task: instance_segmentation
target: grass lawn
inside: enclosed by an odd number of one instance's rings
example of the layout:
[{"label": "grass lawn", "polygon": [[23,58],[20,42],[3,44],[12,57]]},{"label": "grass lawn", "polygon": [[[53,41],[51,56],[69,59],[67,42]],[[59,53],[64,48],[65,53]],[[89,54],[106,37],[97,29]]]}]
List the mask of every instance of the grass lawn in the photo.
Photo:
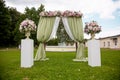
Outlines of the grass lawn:
[{"label": "grass lawn", "polygon": [[[101,60],[102,66],[100,67],[90,67],[88,64],[88,62],[73,62],[72,59],[74,59],[75,55],[75,52],[47,52],[47,57],[51,60],[45,61],[40,61],[34,62],[34,66],[31,68],[21,68],[20,65],[20,50],[14,49],[9,49],[7,50],[0,50],[0,80],[120,80],[120,50],[119,50],[101,49]],[[86,48],[85,53],[87,53],[87,49]]]}]

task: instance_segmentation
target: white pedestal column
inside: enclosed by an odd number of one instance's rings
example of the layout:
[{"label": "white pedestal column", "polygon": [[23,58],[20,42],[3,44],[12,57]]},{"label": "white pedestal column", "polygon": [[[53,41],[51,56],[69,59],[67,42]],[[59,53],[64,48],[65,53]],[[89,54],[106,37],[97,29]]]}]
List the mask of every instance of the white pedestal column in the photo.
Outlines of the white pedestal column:
[{"label": "white pedestal column", "polygon": [[100,41],[98,40],[89,40],[88,43],[88,65],[92,66],[93,67],[97,66],[101,66],[101,60],[100,47]]},{"label": "white pedestal column", "polygon": [[34,45],[34,41],[31,39],[22,39],[21,42],[21,67],[26,67],[24,68],[32,67],[33,63],[33,57]]}]

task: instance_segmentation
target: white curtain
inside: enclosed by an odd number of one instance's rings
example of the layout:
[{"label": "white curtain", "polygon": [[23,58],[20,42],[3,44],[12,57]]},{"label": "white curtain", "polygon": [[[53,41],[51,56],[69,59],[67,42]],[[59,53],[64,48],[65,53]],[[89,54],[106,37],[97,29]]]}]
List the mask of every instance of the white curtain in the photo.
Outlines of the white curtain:
[{"label": "white curtain", "polygon": [[52,32],[49,39],[48,40],[48,41],[53,38],[55,37],[59,24],[60,20],[60,17],[56,17],[55,21]]},{"label": "white curtain", "polygon": [[77,49],[76,58],[72,60],[77,61],[84,61],[85,57],[84,54],[84,46],[83,42],[82,42],[84,38],[83,33],[82,19],[78,17],[66,17],[68,18],[64,17],[63,16],[62,20],[66,31],[72,40],[76,41],[78,44],[77,43],[78,47]]},{"label": "white curtain", "polygon": [[72,40],[76,41],[72,34],[72,33],[68,24],[67,18],[65,17],[63,17],[62,20],[66,31],[69,36]]}]

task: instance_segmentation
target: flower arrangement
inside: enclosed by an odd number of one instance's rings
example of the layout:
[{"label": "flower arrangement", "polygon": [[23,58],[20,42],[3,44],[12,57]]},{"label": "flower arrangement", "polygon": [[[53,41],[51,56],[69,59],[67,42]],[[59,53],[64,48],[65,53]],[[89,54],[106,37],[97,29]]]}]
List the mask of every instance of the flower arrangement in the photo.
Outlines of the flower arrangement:
[{"label": "flower arrangement", "polygon": [[76,11],[71,11],[67,10],[63,12],[62,15],[64,17],[82,17],[83,14],[79,11],[78,12]]},{"label": "flower arrangement", "polygon": [[52,17],[56,16],[60,16],[61,14],[61,12],[59,11],[43,11],[38,15],[43,16],[50,17],[54,16]]},{"label": "flower arrangement", "polygon": [[101,32],[101,26],[98,25],[96,21],[91,21],[89,24],[88,22],[86,23],[85,24],[84,32],[89,35],[90,34],[91,34],[91,38],[92,40],[95,36],[95,34]]},{"label": "flower arrangement", "polygon": [[101,26],[98,25],[96,21],[92,21],[89,23],[85,23],[85,25],[84,32],[88,34],[97,33],[101,32]]},{"label": "flower arrangement", "polygon": [[24,20],[20,23],[20,27],[19,28],[20,32],[26,33],[25,34],[26,38],[29,39],[30,33],[32,31],[36,31],[36,26],[34,22],[34,21],[27,19],[25,20]]},{"label": "flower arrangement", "polygon": [[63,12],[59,11],[44,11],[40,13],[40,16],[52,17],[53,15],[54,17],[57,16],[63,17],[61,16],[66,17],[82,17],[83,14],[79,11],[78,12],[76,11],[71,11],[67,10]]},{"label": "flower arrangement", "polygon": [[36,31],[36,26],[34,22],[34,21],[27,19],[25,20],[24,20],[20,23],[20,27],[19,28],[20,32],[35,31]]}]

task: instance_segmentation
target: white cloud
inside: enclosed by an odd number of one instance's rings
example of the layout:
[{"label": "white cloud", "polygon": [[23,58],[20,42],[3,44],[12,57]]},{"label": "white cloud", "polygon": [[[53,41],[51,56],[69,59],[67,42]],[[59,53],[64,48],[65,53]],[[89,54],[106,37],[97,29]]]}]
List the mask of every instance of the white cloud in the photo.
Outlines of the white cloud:
[{"label": "white cloud", "polygon": [[68,0],[70,1],[66,0],[56,0],[58,1],[54,0],[6,0],[7,5],[15,7],[20,11],[23,12],[25,7],[27,6],[30,7],[36,7],[36,8],[40,6],[41,2],[42,3],[45,5],[45,9],[48,10],[63,10],[61,11],[66,10],[75,10],[79,11],[80,10],[85,14],[93,13],[93,14],[97,13],[101,16],[99,17],[102,18],[114,19],[113,11],[114,13],[119,7],[120,9],[120,0],[112,2],[114,1],[110,0]]},{"label": "white cloud", "polygon": [[[59,10],[63,10],[67,9],[72,10],[80,10],[85,14],[94,13],[98,13],[100,16],[100,18],[114,19],[115,18],[113,14],[119,7],[120,9],[120,0],[115,2],[114,2],[111,0],[76,0],[78,1],[72,0],[67,1],[69,0],[61,0],[60,2],[56,2],[60,0],[55,1],[57,0],[51,0],[49,1],[47,2],[49,3],[44,4],[46,5],[46,9],[49,10],[57,10],[55,9]],[[51,4],[50,1],[51,1],[53,2]]]},{"label": "white cloud", "polygon": [[100,38],[105,37],[112,36],[120,34],[120,26],[112,28],[103,28],[101,33],[100,31],[100,33],[96,35],[96,38],[98,38],[102,37]]},{"label": "white cloud", "polygon": [[5,1],[10,3],[14,5],[19,5],[17,4],[22,5],[32,5],[41,3],[45,3],[45,0],[5,0]]},{"label": "white cloud", "polygon": [[23,13],[26,7],[30,7],[29,8],[33,7],[38,8],[41,4],[42,2],[44,5],[45,1],[46,0],[5,0],[7,5],[7,6],[14,7],[19,11]]}]

